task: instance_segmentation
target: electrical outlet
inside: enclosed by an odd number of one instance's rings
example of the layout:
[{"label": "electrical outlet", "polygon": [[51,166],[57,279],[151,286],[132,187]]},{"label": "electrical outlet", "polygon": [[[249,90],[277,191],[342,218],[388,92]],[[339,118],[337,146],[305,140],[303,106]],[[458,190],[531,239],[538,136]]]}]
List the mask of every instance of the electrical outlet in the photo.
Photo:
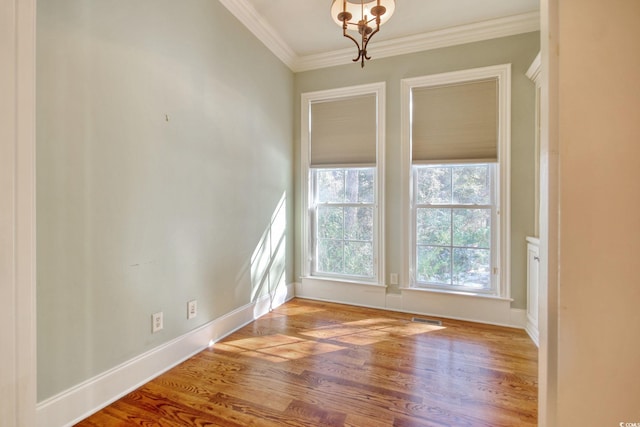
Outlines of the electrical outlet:
[{"label": "electrical outlet", "polygon": [[398,285],[399,281],[398,280],[398,274],[396,273],[391,273],[390,276],[390,284],[393,285]]},{"label": "electrical outlet", "polygon": [[163,329],[163,312],[157,312],[159,313],[154,313],[152,316],[152,333],[154,333],[158,332]]},{"label": "electrical outlet", "polygon": [[197,315],[197,300],[192,300],[187,303],[187,319],[191,319],[196,317]]}]

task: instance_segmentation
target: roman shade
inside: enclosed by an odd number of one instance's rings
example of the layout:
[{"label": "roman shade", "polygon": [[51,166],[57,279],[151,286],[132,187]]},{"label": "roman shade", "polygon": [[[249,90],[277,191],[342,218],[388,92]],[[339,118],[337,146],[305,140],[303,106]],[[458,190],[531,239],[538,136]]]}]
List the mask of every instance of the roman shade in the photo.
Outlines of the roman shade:
[{"label": "roman shade", "polygon": [[453,161],[468,162],[474,161],[493,162],[498,161],[498,79],[493,78],[469,82],[425,87],[412,88],[412,120],[411,124],[412,162],[417,163],[428,163]]},{"label": "roman shade", "polygon": [[338,165],[376,165],[377,124],[377,98],[374,93],[361,96],[357,96],[311,103],[310,150],[310,166],[315,167]]}]

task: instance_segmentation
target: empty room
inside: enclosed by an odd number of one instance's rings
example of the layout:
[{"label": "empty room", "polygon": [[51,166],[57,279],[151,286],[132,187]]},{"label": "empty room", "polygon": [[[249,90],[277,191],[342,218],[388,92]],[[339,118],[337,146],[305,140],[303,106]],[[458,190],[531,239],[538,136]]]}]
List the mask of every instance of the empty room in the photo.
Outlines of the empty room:
[{"label": "empty room", "polygon": [[635,262],[640,236],[637,224],[639,88],[637,81],[640,7],[633,1],[595,2],[520,0],[130,0],[2,0],[1,26],[8,30],[3,48],[2,105],[2,304],[2,390],[1,426],[438,426],[640,426],[640,323]]}]

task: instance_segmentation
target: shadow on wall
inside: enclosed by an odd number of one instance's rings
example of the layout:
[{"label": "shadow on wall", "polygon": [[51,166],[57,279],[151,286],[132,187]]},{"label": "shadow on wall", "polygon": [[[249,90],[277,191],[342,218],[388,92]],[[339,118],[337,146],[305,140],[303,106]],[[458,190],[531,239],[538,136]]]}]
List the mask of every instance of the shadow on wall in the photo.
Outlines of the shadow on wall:
[{"label": "shadow on wall", "polygon": [[284,302],[287,293],[285,273],[286,269],[286,227],[287,223],[286,212],[286,191],[280,199],[276,207],[269,223],[251,257],[250,263],[251,285],[251,302],[255,303],[264,295],[269,295],[269,310]]}]

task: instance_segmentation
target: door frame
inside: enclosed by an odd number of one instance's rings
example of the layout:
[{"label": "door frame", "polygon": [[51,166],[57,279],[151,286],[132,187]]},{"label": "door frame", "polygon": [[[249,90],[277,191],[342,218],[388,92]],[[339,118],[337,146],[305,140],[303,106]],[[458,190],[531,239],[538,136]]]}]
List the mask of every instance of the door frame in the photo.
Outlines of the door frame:
[{"label": "door frame", "polygon": [[0,26],[3,30],[0,39],[0,118],[0,345],[0,387],[3,391],[0,397],[0,420],[8,426],[34,426],[35,420],[37,395],[36,358],[36,293],[35,258],[35,112],[36,0],[0,0]]}]

